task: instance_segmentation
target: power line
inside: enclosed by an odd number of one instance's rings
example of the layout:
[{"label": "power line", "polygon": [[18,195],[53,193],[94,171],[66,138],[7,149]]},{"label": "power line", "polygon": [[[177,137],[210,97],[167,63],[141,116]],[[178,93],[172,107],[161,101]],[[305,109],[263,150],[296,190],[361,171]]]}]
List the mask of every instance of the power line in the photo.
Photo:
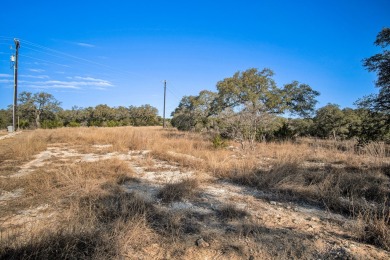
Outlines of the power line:
[{"label": "power line", "polygon": [[[72,60],[75,62],[83,64],[90,64],[102,67],[110,71],[128,76],[131,74],[143,77],[142,75],[130,72],[109,66],[110,65],[103,64],[71,54],[51,48],[35,43],[26,40],[20,39],[23,44],[24,48],[31,50],[38,53],[42,53],[59,59],[65,59]],[[70,66],[51,61],[45,59],[33,57],[28,55],[18,54],[21,56],[39,61],[64,67],[70,67]],[[166,89],[179,101],[182,99],[173,92],[177,92],[175,90],[171,90],[172,87]],[[13,39],[8,37],[0,36],[0,40]],[[115,79],[123,79],[127,80],[129,79],[115,76]]]},{"label": "power line", "polygon": [[181,101],[181,98],[180,98],[173,92],[168,88],[166,89],[179,101]]},{"label": "power line", "polygon": [[63,57],[47,52],[41,50],[37,50],[26,46],[24,46],[24,48],[32,50],[38,52],[52,56],[58,58],[63,59]]},{"label": "power line", "polygon": [[14,38],[10,37],[2,36],[0,36],[0,39],[12,41]]},{"label": "power line", "polygon": [[95,63],[99,65],[103,65],[104,66],[103,64],[100,64],[93,61],[91,61],[87,59],[78,57],[74,55],[73,55],[60,51],[50,48],[37,44],[34,43],[29,41],[23,40],[21,41],[26,44],[34,47],[43,49],[60,54],[71,58],[84,61],[90,63]]},{"label": "power line", "polygon": [[49,63],[60,66],[67,67],[71,67],[68,65],[61,64],[46,60],[37,58],[22,54],[18,54],[21,56],[28,58],[33,59],[44,62]]},{"label": "power line", "polygon": [[[83,58],[61,51],[41,45],[25,40],[21,39],[20,41],[24,44],[24,48],[29,49],[33,51],[49,55],[58,58],[66,59],[70,59],[78,63],[85,64],[91,64],[102,67],[112,72],[113,72],[128,76],[134,76],[134,75],[145,78],[145,76],[136,73],[130,72],[116,68],[114,68],[108,65],[99,63],[94,61]],[[43,59],[20,54],[20,56],[33,59],[44,62],[65,67],[69,67],[71,66],[61,64]],[[173,92],[168,88],[168,91],[180,101],[181,99]],[[118,79],[117,75],[114,79]],[[129,79],[125,78],[121,78],[127,80]]]},{"label": "power line", "polygon": [[[70,54],[50,48],[37,44],[33,43],[29,41],[23,40],[23,43],[29,45],[33,47],[38,48],[59,54],[77,61],[79,62],[82,61],[91,64],[106,68],[114,72],[119,72],[123,74],[129,75],[131,74],[140,77],[146,78],[145,76],[135,73],[126,71],[116,68],[112,67],[108,65],[99,63],[94,61],[79,57],[72,54]],[[47,53],[47,54],[52,55],[52,54]]]},{"label": "power line", "polygon": [[[24,43],[38,49],[38,50],[32,48],[26,47],[31,50],[49,55],[55,57],[63,59],[71,59],[76,62],[83,64],[87,63],[92,64],[99,66],[101,66],[114,70],[114,69],[107,65],[98,63],[87,59],[82,58],[69,54],[46,47],[28,42],[28,41],[23,40],[23,44]],[[54,54],[52,52],[62,55],[62,57]],[[42,51],[42,50],[46,50],[47,51]]]}]

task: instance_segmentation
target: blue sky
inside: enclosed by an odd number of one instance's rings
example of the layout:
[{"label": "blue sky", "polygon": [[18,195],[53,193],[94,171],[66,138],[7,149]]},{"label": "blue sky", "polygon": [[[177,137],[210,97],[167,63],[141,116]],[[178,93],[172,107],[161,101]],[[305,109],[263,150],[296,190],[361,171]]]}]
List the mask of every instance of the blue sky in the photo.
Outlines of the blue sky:
[{"label": "blue sky", "polygon": [[384,27],[390,27],[390,0],[350,1],[341,0],[335,1],[181,1],[72,1],[31,1],[21,0],[16,2],[4,1],[0,4],[0,109],[12,103],[13,85],[9,59],[12,52],[13,38],[19,38],[21,42],[19,65],[19,92],[24,91],[34,92],[43,91],[50,93],[67,108],[74,106],[84,107],[106,104],[112,106],[124,106],[148,104],[157,107],[162,114],[163,98],[163,80],[167,79],[167,115],[177,106],[182,96],[198,94],[203,89],[216,90],[215,86],[218,81],[231,76],[237,71],[252,68],[271,68],[275,73],[275,79],[279,87],[294,80],[307,84],[321,93],[319,107],[333,102],[343,107],[352,107],[354,101],[363,96],[378,91],[374,86],[375,74],[367,72],[362,66],[362,59],[381,51],[373,43],[378,32]]}]

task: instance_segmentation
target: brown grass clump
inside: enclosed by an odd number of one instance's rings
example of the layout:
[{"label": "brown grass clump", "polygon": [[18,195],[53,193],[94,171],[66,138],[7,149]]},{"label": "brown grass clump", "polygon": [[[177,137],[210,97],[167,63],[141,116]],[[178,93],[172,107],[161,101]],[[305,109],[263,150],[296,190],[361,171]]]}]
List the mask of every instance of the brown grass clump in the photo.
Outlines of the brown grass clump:
[{"label": "brown grass clump", "polygon": [[382,204],[377,206],[378,208],[365,209],[365,212],[361,211],[358,213],[357,220],[353,226],[351,227],[358,240],[368,243],[376,245],[390,251],[390,212],[389,208],[386,204]]},{"label": "brown grass clump", "polygon": [[175,201],[180,201],[184,199],[191,199],[198,193],[197,189],[199,185],[198,181],[195,179],[188,179],[175,183],[169,183],[164,186],[159,192],[157,196],[165,203],[169,203]]},{"label": "brown grass clump", "polygon": [[358,203],[364,200],[376,203],[381,203],[390,196],[390,179],[380,170],[376,169],[368,170],[340,168],[329,166],[322,169],[310,169],[294,164],[287,163],[275,166],[270,170],[249,170],[245,172],[232,173],[229,178],[235,182],[265,190],[275,191],[282,194],[301,199],[325,206],[338,212],[344,212],[356,214],[356,210],[360,207],[364,208],[364,204]]},{"label": "brown grass clump", "polygon": [[0,256],[3,259],[85,259],[87,258],[102,259],[112,258],[115,254],[112,249],[114,247],[109,247],[99,232],[91,232],[71,233],[64,230],[57,229],[56,233],[46,234],[48,233],[37,234],[37,236],[27,244],[16,246],[10,246],[1,249]]},{"label": "brown grass clump", "polygon": [[244,218],[250,215],[249,214],[247,211],[246,211],[242,209],[238,209],[235,205],[231,204],[229,204],[222,207],[222,208],[218,210],[218,214],[217,214],[219,218],[225,221],[236,220]]},{"label": "brown grass clump", "polygon": [[[44,224],[46,227],[39,232],[29,234],[31,236],[26,242],[20,241],[2,241],[0,253],[0,258],[21,259],[19,258],[48,259],[61,259],[65,258],[78,259],[100,259],[117,258],[126,253],[127,250],[140,248],[139,240],[145,245],[153,239],[153,232],[149,230],[147,222],[147,215],[155,209],[149,202],[145,201],[138,195],[133,193],[129,194],[118,191],[104,195],[88,195],[71,202],[69,210],[64,212],[63,216],[56,224],[52,225]],[[132,239],[136,239],[135,243],[129,244]],[[145,236],[149,231],[150,235]]]},{"label": "brown grass clump", "polygon": [[[111,159],[94,162],[81,162],[76,164],[64,165],[58,168],[41,168],[23,178],[17,178],[13,183],[24,189],[27,197],[37,200],[36,203],[42,202],[44,198],[52,200],[56,200],[66,194],[72,194],[72,196],[77,196],[89,193],[100,192],[102,184],[110,182],[120,182],[129,177],[129,178],[133,176],[133,172],[125,162],[117,159]],[[1,185],[7,185],[7,181],[2,181],[0,184],[0,189],[7,189]]]},{"label": "brown grass clump", "polygon": [[28,132],[20,134],[8,139],[1,140],[0,145],[0,162],[3,161],[12,160],[13,164],[16,165],[20,162],[24,162],[32,158],[33,156],[46,149],[47,145],[47,136],[41,131]]}]

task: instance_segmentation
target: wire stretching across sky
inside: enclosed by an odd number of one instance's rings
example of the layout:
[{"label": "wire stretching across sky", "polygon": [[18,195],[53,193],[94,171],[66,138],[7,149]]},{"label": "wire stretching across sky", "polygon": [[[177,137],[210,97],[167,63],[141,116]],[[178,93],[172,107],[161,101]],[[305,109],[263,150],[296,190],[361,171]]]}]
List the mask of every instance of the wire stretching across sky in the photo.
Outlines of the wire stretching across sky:
[{"label": "wire stretching across sky", "polygon": [[63,64],[57,63],[43,59],[38,58],[29,56],[28,55],[20,54],[18,55],[20,56],[36,60],[48,63],[55,65],[66,67],[70,68],[68,67],[71,67],[69,65],[65,65]]},{"label": "wire stretching across sky", "polygon": [[[70,54],[40,45],[26,40],[20,39],[21,47],[32,51],[40,54],[44,54],[58,59],[66,60],[70,60],[79,64],[84,65],[94,65],[102,68],[111,72],[118,73],[124,76],[124,75],[134,77],[134,76],[141,77],[146,77],[139,74],[126,71],[104,64],[103,64],[87,59]],[[60,66],[65,67],[71,68],[71,66],[63,64],[56,62],[50,61],[46,59],[39,58],[19,53],[20,56],[51,64]],[[12,38],[6,37],[2,37],[10,39]],[[119,77],[114,77],[117,78]]]},{"label": "wire stretching across sky", "polygon": [[[71,54],[61,51],[60,51],[37,44],[27,40],[19,39],[22,45],[28,45],[23,47],[36,52],[46,54],[53,57],[63,59],[69,59],[81,64],[90,64],[98,66],[109,70],[112,72],[123,74],[127,76],[133,76],[135,75],[146,79],[146,76],[136,73],[130,72],[123,70],[104,64],[100,63]],[[59,65],[59,66],[70,67],[70,66],[53,62],[46,60],[33,57],[25,55],[20,55],[33,59],[38,60],[49,63]],[[175,90],[171,85],[167,90],[179,101],[182,99],[179,97],[172,91],[170,89]]]},{"label": "wire stretching across sky", "polygon": [[[46,47],[23,39],[19,39],[22,47],[23,48],[42,54],[43,54],[59,59],[71,60],[73,62],[84,65],[94,65],[114,73],[119,74],[123,76],[132,77],[136,76],[141,78],[145,78],[145,76],[135,73],[126,71],[103,64],[71,54],[51,48]],[[39,61],[59,66],[66,67],[70,68],[72,66],[62,64],[45,59],[34,57],[20,53],[19,54],[20,56]],[[10,37],[0,36],[0,40],[9,41],[14,39]],[[115,79],[122,79],[116,76]],[[127,80],[129,78],[121,78]]]},{"label": "wire stretching across sky", "polygon": [[66,59],[71,60],[78,63],[83,64],[95,65],[108,70],[112,72],[123,74],[127,76],[135,76],[143,78],[146,78],[146,76],[136,73],[123,70],[119,68],[115,68],[111,66],[104,64],[100,63],[71,54],[51,48],[46,47],[29,41],[21,39],[19,39],[21,43],[21,45],[26,45],[31,47],[27,47],[28,49],[49,55],[54,57]]},{"label": "wire stretching across sky", "polygon": [[[45,63],[67,68],[72,68],[72,66],[49,60],[41,57],[45,55],[52,57],[58,60],[66,60],[74,62],[78,64],[91,66],[90,65],[99,67],[105,70],[116,74],[113,80],[121,80],[128,81],[128,77],[132,78],[136,76],[140,78],[147,78],[146,76],[131,72],[127,71],[104,64],[72,54],[62,51],[44,46],[24,39],[19,39],[22,48],[29,50],[40,55],[40,58],[36,57],[32,54],[27,55],[19,52],[19,56]],[[183,99],[179,96],[183,93],[179,93],[172,85],[173,84],[168,84],[167,89],[173,99],[177,101],[173,103],[177,104]],[[9,44],[5,42],[11,42],[10,46],[12,49],[13,38],[9,37],[0,36],[0,43],[4,41],[4,44]],[[177,105],[168,105],[168,106],[173,108]],[[23,64],[23,60],[21,63]],[[118,78],[118,74],[120,75]]]},{"label": "wire stretching across sky", "polygon": [[[71,60],[80,64],[85,64],[98,66],[113,72],[128,76],[137,76],[143,78],[147,78],[147,77],[138,73],[131,72],[127,71],[104,64],[100,63],[87,59],[71,54],[51,48],[29,41],[23,39],[19,39],[21,46],[32,51],[44,54],[60,59],[64,59]],[[40,61],[60,66],[66,67],[70,67],[70,66],[47,60],[46,59],[38,58],[23,54],[19,54],[20,56]],[[172,86],[166,89],[179,101],[182,99],[176,95]],[[15,38],[0,36],[0,40],[8,41]],[[170,88],[173,90],[171,92]]]}]

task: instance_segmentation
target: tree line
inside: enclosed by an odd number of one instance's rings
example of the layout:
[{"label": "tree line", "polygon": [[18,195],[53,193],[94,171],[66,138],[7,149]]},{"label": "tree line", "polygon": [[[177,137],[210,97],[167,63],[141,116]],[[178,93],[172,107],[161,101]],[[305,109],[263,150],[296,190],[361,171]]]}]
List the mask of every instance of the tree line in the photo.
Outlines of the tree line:
[{"label": "tree line", "polygon": [[[376,84],[380,93],[367,96],[356,101],[357,108],[346,108],[342,109],[336,104],[330,104],[315,110],[316,98],[319,93],[306,84],[302,84],[296,81],[286,84],[282,87],[278,87],[272,77],[274,72],[269,69],[260,70],[252,68],[242,72],[237,72],[231,77],[226,78],[217,83],[217,92],[204,90],[195,96],[184,96],[172,115],[171,124],[181,130],[208,131],[215,132],[218,137],[224,137],[237,140],[243,145],[247,144],[251,145],[256,141],[262,141],[279,139],[289,139],[299,136],[308,136],[337,139],[348,139],[355,138],[361,143],[373,141],[390,141],[390,51],[386,49],[390,43],[390,28],[384,28],[378,35],[374,44],[382,48],[382,52],[371,57],[363,60],[363,65],[370,71],[376,72],[378,77]],[[286,119],[286,115],[291,117]]]},{"label": "tree line", "polygon": [[[116,107],[111,107],[105,104],[101,104],[94,107],[90,107],[84,108],[75,106],[70,109],[62,109],[60,106],[61,103],[51,94],[44,92],[35,93],[25,92],[19,93],[18,101],[19,103],[18,108],[19,128],[23,129],[30,128],[46,128],[67,127],[90,126],[108,127],[123,126],[148,126],[161,125],[162,120],[158,113],[158,109],[148,104],[140,106],[132,106],[126,107],[122,106]],[[0,123],[1,129],[12,124],[12,107],[0,110]]]},{"label": "tree line", "polygon": [[[308,136],[324,138],[341,139],[358,139],[361,144],[372,141],[383,141],[390,142],[390,52],[387,48],[390,43],[390,28],[384,28],[378,35],[374,44],[382,48],[382,52],[363,60],[363,65],[369,70],[377,73],[376,85],[379,89],[379,93],[370,95],[355,101],[356,108],[346,108],[342,109],[336,104],[328,104],[316,110],[317,98],[321,94],[306,84],[295,81],[279,87],[273,79],[274,72],[267,68],[260,70],[252,68],[235,74],[218,82],[216,92],[204,90],[195,96],[184,96],[177,107],[172,113],[170,123],[179,130],[190,131],[205,131],[213,133],[219,138],[227,138],[239,141],[243,145],[252,145],[258,141],[281,140],[291,139],[300,136]],[[18,112],[20,128],[43,128],[89,126],[142,126],[161,125],[162,121],[157,109],[149,105],[122,107],[112,107],[102,104],[95,107],[62,109],[59,102],[50,94],[44,92],[36,93],[22,92],[19,96],[19,105]],[[12,112],[11,108],[0,110],[0,126],[3,128],[11,124]]]}]

